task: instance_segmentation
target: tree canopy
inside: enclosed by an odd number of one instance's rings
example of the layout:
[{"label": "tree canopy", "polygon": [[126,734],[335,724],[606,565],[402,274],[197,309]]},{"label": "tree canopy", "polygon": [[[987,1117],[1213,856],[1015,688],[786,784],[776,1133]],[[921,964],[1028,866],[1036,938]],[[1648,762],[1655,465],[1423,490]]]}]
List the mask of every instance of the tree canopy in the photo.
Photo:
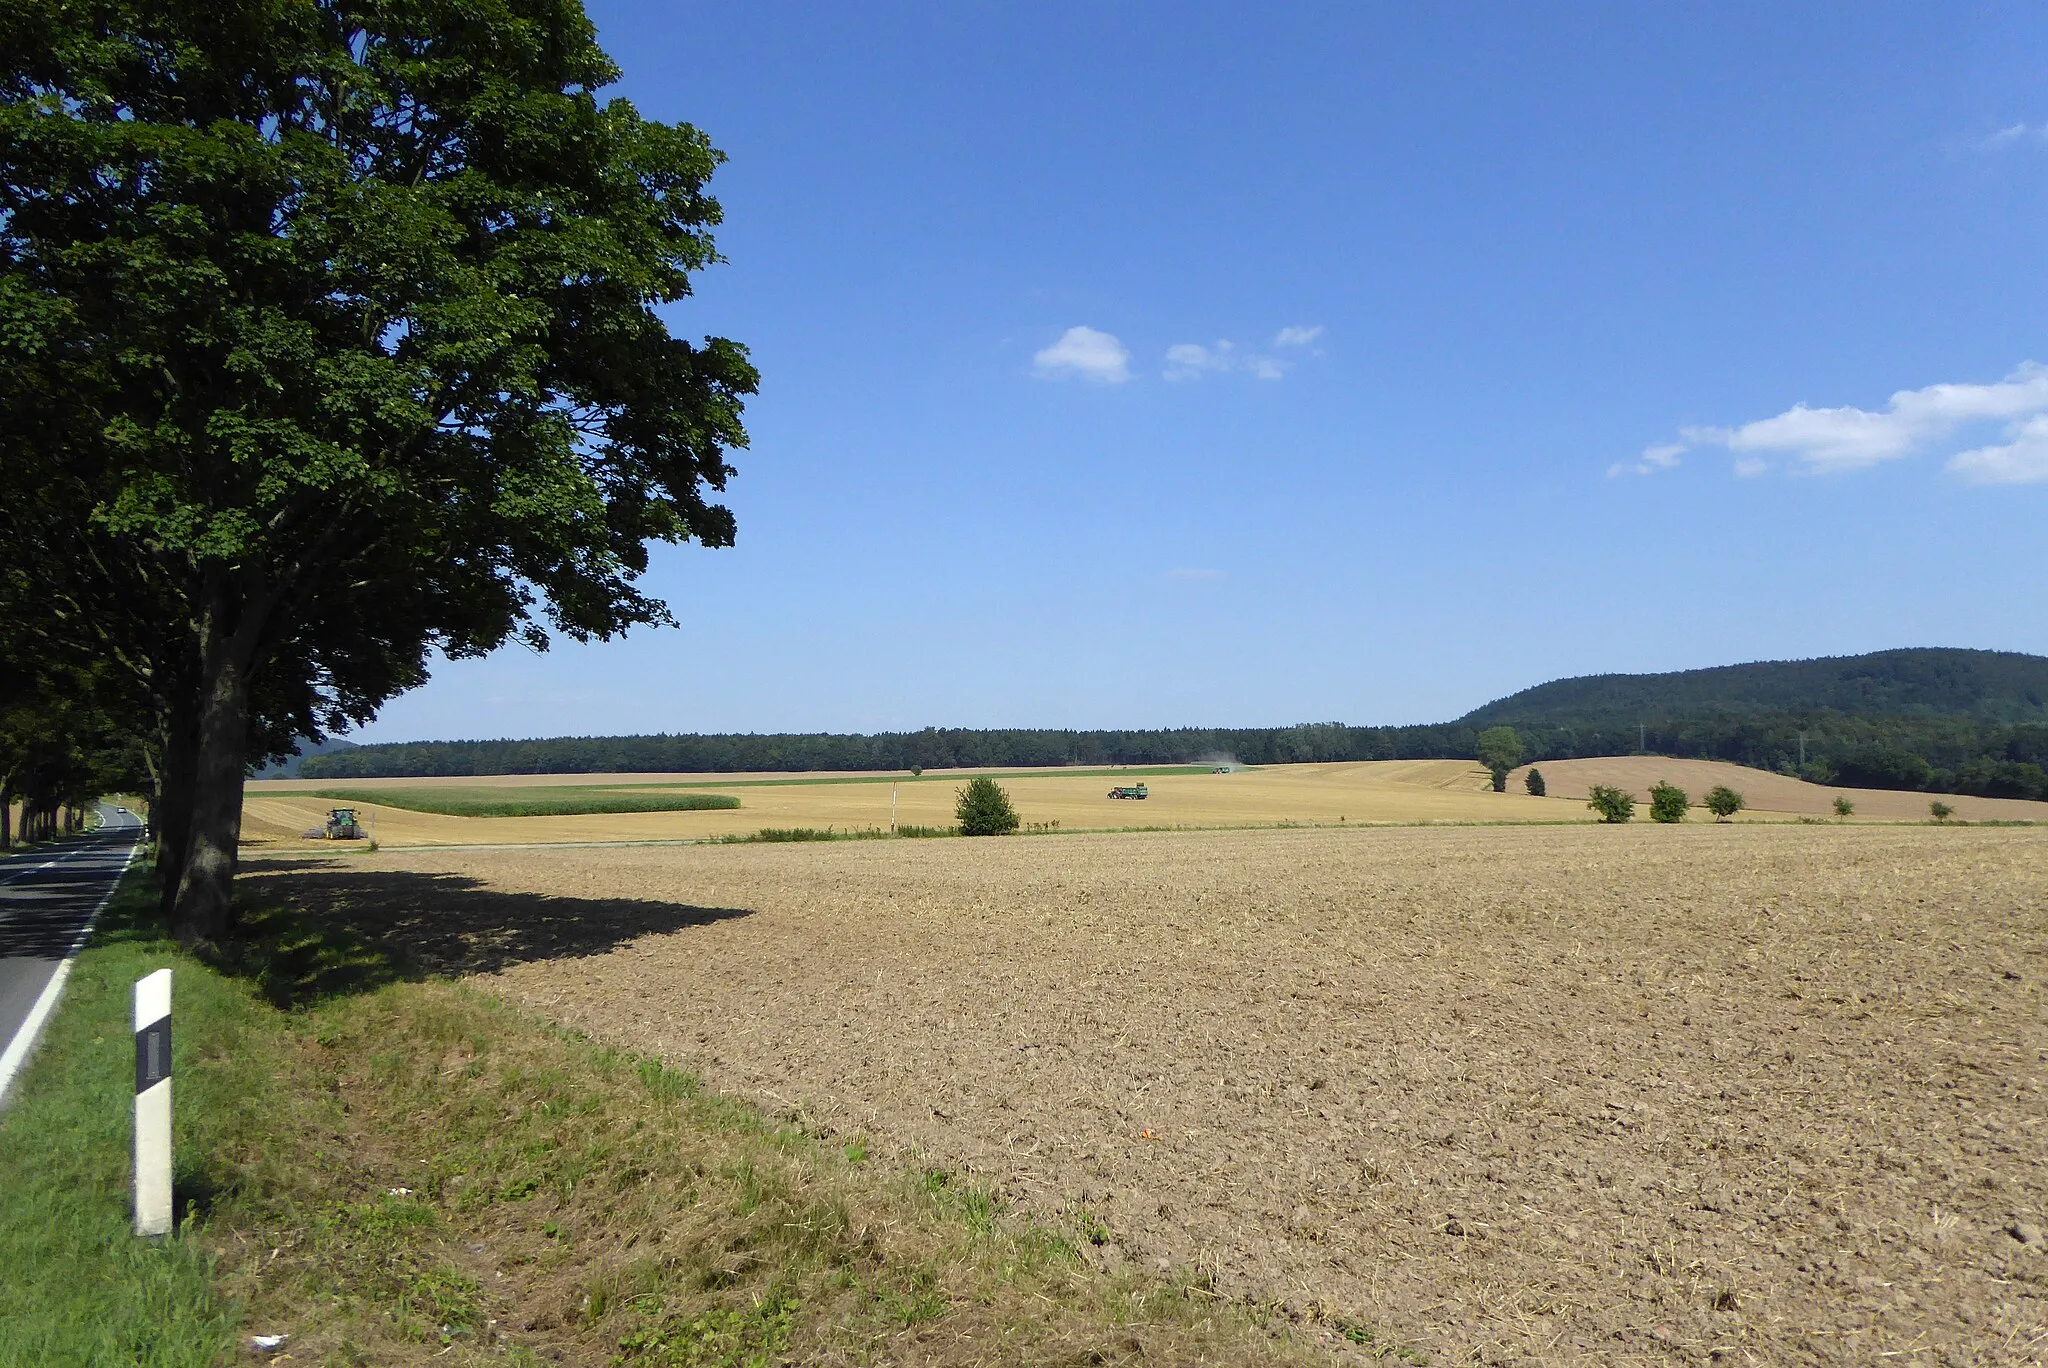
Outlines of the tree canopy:
[{"label": "tree canopy", "polygon": [[[638,586],[651,541],[733,542],[733,517],[706,496],[725,487],[755,372],[737,343],[672,337],[660,311],[690,294],[690,275],[717,260],[710,233],[721,214],[705,187],[721,156],[696,128],[658,124],[597,93],[617,76],[578,0],[225,0],[204,6],[16,0],[0,20],[8,60],[0,89],[0,344],[9,419],[36,417],[0,440],[63,493],[62,534],[92,551],[47,591],[76,604],[51,627],[63,648],[123,659],[147,692],[172,794],[191,826],[170,842],[182,929],[201,940],[224,930],[246,764],[351,721],[423,679],[427,654],[476,655],[515,637],[544,650],[552,633],[595,639],[673,617]],[[148,625],[99,616],[125,595],[147,608]]]}]

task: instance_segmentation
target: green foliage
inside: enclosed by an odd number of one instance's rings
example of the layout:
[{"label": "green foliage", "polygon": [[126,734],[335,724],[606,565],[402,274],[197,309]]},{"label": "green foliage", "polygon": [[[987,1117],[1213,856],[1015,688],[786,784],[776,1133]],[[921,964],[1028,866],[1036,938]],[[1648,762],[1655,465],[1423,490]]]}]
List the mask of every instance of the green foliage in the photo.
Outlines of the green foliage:
[{"label": "green foliage", "polygon": [[1855,808],[1854,803],[1845,796],[1838,795],[1833,800],[1832,807],[1834,814],[1840,819],[1845,819],[1854,814]]},{"label": "green foliage", "polygon": [[1540,769],[1532,766],[1525,776],[1525,789],[1529,795],[1540,797],[1547,795],[1546,783]]},{"label": "green foliage", "polygon": [[1708,791],[1705,798],[1705,805],[1718,821],[1726,821],[1747,805],[1742,794],[1724,785],[1717,785]]},{"label": "green foliage", "polygon": [[346,0],[165,6],[22,0],[7,7],[0,93],[0,469],[0,526],[10,533],[41,516],[59,530],[65,583],[0,535],[4,563],[60,594],[127,611],[52,613],[53,648],[117,658],[146,690],[191,840],[178,899],[181,922],[200,939],[223,929],[244,762],[356,720],[423,679],[429,651],[473,657],[516,637],[537,649],[675,619],[639,587],[652,542],[732,543],[733,517],[706,496],[725,487],[756,374],[737,343],[672,337],[663,315],[717,257],[710,234],[721,212],[704,188],[722,157],[698,129],[648,122],[625,100],[598,98],[618,77],[578,0],[365,5]]},{"label": "green foliage", "polygon": [[1485,705],[1460,720],[1474,725],[1560,723],[1576,725],[1593,716],[1611,718],[1634,736],[1636,719],[1773,712],[1827,712],[1874,717],[1964,715],[2009,722],[2048,722],[2048,658],[2019,653],[1941,648],[1887,650],[1858,656],[1742,664],[1662,674],[1584,676],[1544,683]]},{"label": "green foliage", "polygon": [[1596,785],[1590,790],[1588,806],[1601,816],[1602,822],[1618,824],[1630,821],[1634,813],[1635,799],[1627,791],[1610,786]]},{"label": "green foliage", "polygon": [[1019,819],[1006,792],[992,777],[979,776],[957,791],[956,816],[961,834],[966,836],[1007,835],[1018,830]]},{"label": "green foliage", "polygon": [[1507,775],[1523,761],[1524,749],[1521,739],[1512,727],[1495,726],[1482,731],[1476,739],[1475,748],[1477,760],[1491,773],[1493,790],[1497,792],[1505,791]]},{"label": "green foliage", "polygon": [[741,799],[727,794],[597,789],[566,786],[539,786],[528,788],[441,788],[335,789],[310,791],[312,795],[347,803],[361,803],[435,814],[474,817],[508,817],[739,809]]},{"label": "green foliage", "polygon": [[1661,823],[1684,822],[1690,803],[1689,795],[1683,790],[1660,779],[1650,790],[1652,820]]},{"label": "green foliage", "polygon": [[1946,802],[1936,800],[1929,803],[1930,816],[1937,822],[1945,822],[1953,816],[1954,808]]}]

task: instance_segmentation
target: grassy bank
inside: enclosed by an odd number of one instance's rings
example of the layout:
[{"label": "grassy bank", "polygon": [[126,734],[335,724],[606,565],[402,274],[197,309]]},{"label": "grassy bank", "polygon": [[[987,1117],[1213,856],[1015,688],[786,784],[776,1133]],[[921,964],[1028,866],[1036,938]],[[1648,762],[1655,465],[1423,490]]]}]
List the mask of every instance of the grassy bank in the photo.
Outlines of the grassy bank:
[{"label": "grassy bank", "polygon": [[727,794],[651,792],[594,788],[537,786],[524,788],[459,788],[409,787],[312,790],[312,795],[345,804],[369,804],[433,814],[468,817],[518,817],[737,809],[741,799]]},{"label": "grassy bank", "polygon": [[[10,1275],[0,1306],[0,1365],[75,1363],[201,1365],[230,1359],[251,1333],[287,1333],[294,1363],[540,1363],[601,1364],[1273,1362],[1302,1355],[1198,1283],[1103,1269],[1112,1236],[1086,1211],[1034,1224],[957,1175],[872,1159],[858,1137],[817,1135],[707,1090],[693,1075],[566,1034],[277,906],[251,914],[251,936],[227,965],[199,964],[145,930],[146,887],[138,877],[116,900],[0,1130],[0,1260]],[[176,970],[180,1235],[155,1247],[127,1236],[126,1187],[132,1048],[127,1016],[132,979],[164,965]]]}]

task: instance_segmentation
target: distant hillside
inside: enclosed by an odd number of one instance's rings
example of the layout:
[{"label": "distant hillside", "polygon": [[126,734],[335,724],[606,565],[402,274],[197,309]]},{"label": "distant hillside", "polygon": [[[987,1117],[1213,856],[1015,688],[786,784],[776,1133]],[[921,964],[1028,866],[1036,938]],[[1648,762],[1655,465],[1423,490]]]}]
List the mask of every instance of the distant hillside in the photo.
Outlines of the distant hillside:
[{"label": "distant hillside", "polygon": [[2011,652],[1926,648],[1885,651],[1859,656],[1745,664],[1661,674],[1584,676],[1538,685],[1478,708],[1458,721],[1475,727],[1563,725],[1582,727],[1595,719],[1622,722],[1733,713],[1834,713],[1863,717],[1965,717],[1993,723],[2048,722],[2048,658]]},{"label": "distant hillside", "polygon": [[1638,752],[1729,761],[1829,784],[2048,799],[2048,658],[2008,653],[1924,648],[1824,660],[1764,663],[1658,675],[1608,675],[1558,681],[1514,694],[1449,723],[1404,727],[1366,727],[1324,723],[1275,728],[1192,728],[1116,731],[936,729],[883,734],[671,735],[409,743],[355,747],[298,761],[299,776],[383,778],[537,773],[698,773],[1179,763],[1227,756],[1249,764],[1472,757],[1478,731],[1497,724],[1517,728],[1533,761],[1623,755]]},{"label": "distant hillside", "polygon": [[302,740],[292,756],[281,762],[268,764],[253,772],[251,777],[260,779],[293,778],[299,777],[302,763],[309,757],[329,755],[358,748],[356,743],[338,738],[330,738],[317,744]]}]

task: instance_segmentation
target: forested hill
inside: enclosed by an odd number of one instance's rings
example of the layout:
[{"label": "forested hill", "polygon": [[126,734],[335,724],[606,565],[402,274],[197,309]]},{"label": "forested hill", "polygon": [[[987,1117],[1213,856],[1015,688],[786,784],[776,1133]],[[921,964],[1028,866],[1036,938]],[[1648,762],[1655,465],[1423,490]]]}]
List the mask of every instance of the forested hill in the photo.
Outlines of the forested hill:
[{"label": "forested hill", "polygon": [[1424,726],[1368,727],[1329,723],[1270,728],[1103,731],[940,729],[870,735],[788,734],[622,736],[372,745],[302,759],[299,774],[317,778],[628,772],[711,773],[1173,763],[1227,757],[1253,764],[1474,756],[1478,731],[1492,725],[1513,725],[1534,760],[1646,752],[1726,760],[1848,785],[2048,799],[2048,659],[2008,653],[1929,649],[1810,661],[1768,663],[1659,675],[1603,676],[1557,681],[1502,699],[1452,722]]},{"label": "forested hill", "polygon": [[1858,716],[1968,717],[1990,722],[2048,722],[2048,658],[2018,653],[1930,648],[1893,650],[1859,656],[1753,663],[1662,674],[1584,676],[1535,686],[1481,707],[1458,720],[1474,726],[1584,725],[1597,718],[1627,721],[1719,713],[1832,712]]}]

